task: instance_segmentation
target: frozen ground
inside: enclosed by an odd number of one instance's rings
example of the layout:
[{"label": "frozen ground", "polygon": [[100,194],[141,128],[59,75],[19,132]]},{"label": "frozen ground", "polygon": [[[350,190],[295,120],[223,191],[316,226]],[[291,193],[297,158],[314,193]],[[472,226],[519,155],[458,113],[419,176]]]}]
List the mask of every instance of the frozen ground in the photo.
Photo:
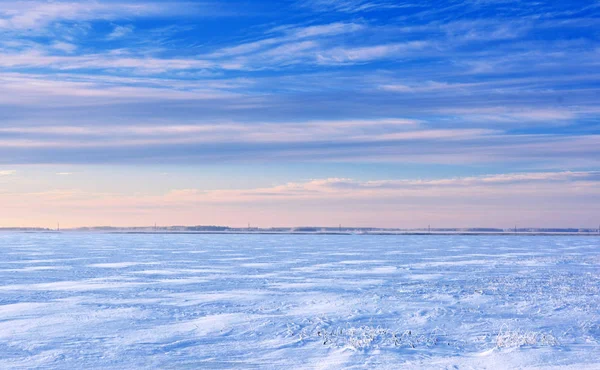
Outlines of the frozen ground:
[{"label": "frozen ground", "polygon": [[343,369],[402,368],[466,369],[541,368],[600,369],[600,237],[545,236],[359,236],[293,235],[133,235],[99,234],[0,234],[0,369],[36,368],[87,369],[171,368]]}]

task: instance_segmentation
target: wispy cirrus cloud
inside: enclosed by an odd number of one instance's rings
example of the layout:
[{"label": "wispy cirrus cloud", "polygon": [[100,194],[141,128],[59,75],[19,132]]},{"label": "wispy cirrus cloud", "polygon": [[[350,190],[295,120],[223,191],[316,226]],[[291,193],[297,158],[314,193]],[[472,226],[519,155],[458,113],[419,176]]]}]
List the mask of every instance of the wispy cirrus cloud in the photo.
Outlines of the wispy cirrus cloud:
[{"label": "wispy cirrus cloud", "polygon": [[[181,189],[171,191],[163,196],[174,201],[207,202],[248,202],[272,199],[301,201],[299,200],[322,200],[326,198],[353,200],[366,199],[375,201],[380,198],[387,199],[400,196],[407,197],[467,197],[475,192],[481,196],[495,197],[499,195],[524,197],[535,195],[539,197],[560,196],[570,192],[583,193],[598,185],[600,178],[600,172],[543,172],[541,173],[522,173],[489,175],[461,178],[449,178],[430,180],[395,180],[361,181],[339,178],[316,179],[303,182],[294,182],[263,188],[249,189],[217,190]],[[594,189],[593,194],[600,197],[600,189]],[[541,187],[536,195],[536,186]]]},{"label": "wispy cirrus cloud", "polygon": [[[126,69],[153,74],[168,72],[199,70],[248,70],[270,68],[278,68],[284,65],[297,64],[315,64],[323,58],[321,54],[332,48],[337,37],[358,32],[366,28],[364,24],[348,22],[336,22],[322,25],[282,27],[277,31],[280,35],[255,41],[247,42],[191,57],[161,57],[137,53],[130,50],[106,50],[101,52],[66,56],[56,55],[53,51],[73,52],[77,46],[66,42],[57,42],[48,48],[38,44],[34,44],[12,50],[0,51],[1,58],[0,67],[11,68],[47,68],[57,70],[105,70]],[[351,62],[353,58],[361,61],[377,58],[377,50],[358,49],[345,51],[347,62]],[[123,36],[131,31],[131,27],[118,27],[105,37],[111,41]],[[379,47],[393,50],[404,48],[398,44]],[[372,57],[363,57],[369,52]],[[335,51],[338,55],[344,51]]]},{"label": "wispy cirrus cloud", "polygon": [[148,102],[160,100],[210,100],[230,98],[237,94],[232,91],[243,82],[241,81],[236,85],[234,81],[226,82],[215,81],[209,82],[183,82],[173,81],[169,87],[167,81],[130,78],[117,79],[99,78],[95,76],[75,75],[50,78],[38,75],[20,74],[0,74],[0,79],[7,94],[0,98],[0,104],[13,104],[17,106],[29,106],[38,104],[42,106],[82,106],[116,104],[127,101],[139,101]]},{"label": "wispy cirrus cloud", "polygon": [[[173,50],[167,58],[162,47],[150,53],[139,50],[112,50],[106,46],[68,57],[59,58],[53,53],[59,49],[46,47],[42,44],[13,49],[11,53],[5,51],[2,56],[3,66],[9,68],[47,68],[57,70],[96,69],[110,74],[126,68],[133,72],[157,74],[187,71],[247,71],[278,70],[291,66],[340,65],[350,66],[383,61],[410,61],[449,56],[455,65],[462,64],[473,72],[482,73],[504,69],[532,65],[539,60],[551,58],[569,60],[553,50],[565,52],[565,47],[546,44],[541,49],[532,45],[495,45],[496,53],[475,58],[471,50],[466,56],[464,48],[484,42],[507,39],[527,39],[527,32],[533,28],[534,18],[525,22],[512,19],[472,19],[453,21],[439,19],[431,20],[415,13],[410,25],[399,27],[383,26],[376,21],[352,20],[315,24],[282,24],[257,34],[249,41],[219,43],[217,48],[200,50],[192,56]],[[209,13],[215,10],[215,4],[200,4],[191,11],[188,3],[128,2],[67,2],[47,3],[32,1],[26,6],[7,3],[20,10],[5,11],[5,23],[21,14],[46,14],[46,21],[103,19],[107,20],[128,19],[127,25],[117,25],[105,34],[104,40],[113,41],[135,28],[129,18],[148,16],[173,17],[200,12],[197,7]],[[345,9],[366,7],[370,9],[392,6],[388,3],[355,1],[324,1],[331,6]],[[72,40],[61,40],[59,44],[69,48],[71,53],[78,45]],[[404,5],[421,9],[422,5],[408,3]],[[557,23],[546,27],[565,27],[564,23]],[[54,11],[54,7],[70,9],[69,11]],[[38,22],[37,27],[47,27],[48,23]],[[521,62],[514,58],[520,55],[514,52],[520,51]],[[470,4],[475,8],[481,8],[482,4]],[[507,61],[507,54],[513,59]]]},{"label": "wispy cirrus cloud", "polygon": [[[8,134],[15,135],[15,139],[1,140],[2,144],[8,147],[79,147],[145,145],[156,145],[235,142],[242,143],[297,143],[374,141],[453,138],[470,137],[489,133],[481,130],[436,130],[418,129],[419,122],[415,120],[392,118],[390,119],[330,121],[247,123],[224,122],[220,123],[188,125],[126,125],[97,127],[91,126],[37,126],[0,128],[0,134]],[[76,142],[71,139],[77,138]]]},{"label": "wispy cirrus cloud", "polygon": [[337,189],[388,189],[392,190],[411,189],[425,189],[447,187],[471,188],[477,186],[488,186],[518,184],[565,182],[596,182],[600,181],[600,172],[596,171],[581,171],[577,172],[567,171],[561,172],[545,172],[501,174],[451,178],[428,180],[394,180],[372,181],[361,182],[348,179],[334,179],[320,180],[314,183],[328,188]]},{"label": "wispy cirrus cloud", "polygon": [[536,108],[526,108],[488,107],[482,108],[470,108],[442,109],[441,113],[457,115],[466,120],[485,122],[516,123],[542,123],[547,124],[555,122],[569,122],[575,120],[578,116],[578,108],[564,109],[548,108],[544,109]]},{"label": "wispy cirrus cloud", "polygon": [[157,125],[117,125],[100,128],[52,126],[34,127],[9,127],[0,132],[0,156],[8,164],[31,163],[157,163],[187,163],[206,164],[215,162],[240,163],[252,162],[277,164],[295,162],[328,163],[393,163],[398,164],[417,163],[475,164],[511,163],[515,166],[558,166],[572,168],[597,166],[600,155],[600,135],[549,135],[507,134],[499,130],[479,129],[433,129],[404,120],[379,120],[375,121],[324,121],[261,123],[257,122],[161,126]]},{"label": "wispy cirrus cloud", "polygon": [[107,39],[112,40],[118,39],[126,36],[132,33],[134,29],[134,27],[130,25],[128,26],[123,26],[117,25],[110,34],[107,35]]},{"label": "wispy cirrus cloud", "polygon": [[428,46],[428,43],[423,41],[414,41],[412,42],[378,45],[361,47],[347,48],[335,48],[319,52],[317,58],[318,62],[324,64],[331,64],[360,63],[369,62],[375,60],[383,60],[395,57],[405,57],[418,50],[422,50]]},{"label": "wispy cirrus cloud", "polygon": [[64,0],[47,1],[43,0],[28,0],[22,1],[8,0],[0,3],[0,29],[9,30],[42,30],[51,24],[61,22],[85,22],[95,20],[105,20],[109,21],[121,19],[128,19],[140,17],[158,17],[181,16],[187,15],[204,10],[204,14],[227,14],[219,11],[215,5],[209,6],[205,3],[179,2],[171,2],[167,3],[154,1],[100,0],[84,0],[80,1]]},{"label": "wispy cirrus cloud", "polygon": [[168,71],[189,70],[206,69],[216,67],[215,63],[207,60],[180,58],[162,58],[127,55],[116,53],[106,53],[68,56],[50,55],[44,51],[32,49],[26,51],[1,54],[0,67],[11,68],[48,68],[56,70],[91,70],[122,69],[136,70],[140,72],[157,73]]},{"label": "wispy cirrus cloud", "polygon": [[124,2],[74,1],[49,1],[29,0],[27,1],[5,1],[0,4],[0,29],[26,30],[41,29],[54,22],[69,21],[81,22],[96,19],[108,19],[125,18],[129,16],[135,16],[157,14],[168,10],[169,8],[156,3]]},{"label": "wispy cirrus cloud", "polygon": [[217,57],[241,55],[250,53],[266,49],[275,46],[279,47],[283,44],[292,43],[299,41],[318,37],[323,38],[357,32],[365,29],[366,25],[360,23],[350,22],[333,22],[335,23],[305,26],[281,26],[267,33],[269,35],[276,33],[280,35],[255,41],[242,43],[232,47],[227,47],[216,51],[212,55]]},{"label": "wispy cirrus cloud", "polygon": [[370,11],[400,8],[410,5],[396,3],[392,1],[372,0],[303,0],[299,2],[299,6],[308,8],[322,12],[331,11],[347,13],[370,12]]},{"label": "wispy cirrus cloud", "polygon": [[60,51],[67,53],[72,53],[77,50],[77,46],[73,44],[65,42],[54,42],[51,46],[51,48]]}]

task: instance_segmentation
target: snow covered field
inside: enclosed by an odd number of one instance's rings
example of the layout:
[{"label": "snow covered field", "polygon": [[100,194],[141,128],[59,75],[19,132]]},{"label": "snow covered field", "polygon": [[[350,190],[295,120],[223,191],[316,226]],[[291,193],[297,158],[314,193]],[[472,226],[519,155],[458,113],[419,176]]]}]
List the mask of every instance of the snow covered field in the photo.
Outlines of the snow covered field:
[{"label": "snow covered field", "polygon": [[568,236],[431,236],[231,235],[11,234],[0,234],[0,368],[122,369],[137,368],[254,368],[258,369],[413,368],[469,369],[542,368],[600,369],[600,238]]}]

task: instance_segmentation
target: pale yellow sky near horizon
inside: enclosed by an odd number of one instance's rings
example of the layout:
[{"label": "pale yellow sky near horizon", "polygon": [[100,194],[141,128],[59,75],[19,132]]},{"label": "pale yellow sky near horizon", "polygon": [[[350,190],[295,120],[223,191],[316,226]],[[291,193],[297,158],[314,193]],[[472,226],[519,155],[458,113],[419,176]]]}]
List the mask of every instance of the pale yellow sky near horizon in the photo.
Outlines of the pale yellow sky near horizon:
[{"label": "pale yellow sky near horizon", "polygon": [[[58,221],[63,228],[94,226],[204,225],[220,225],[236,227],[252,226],[263,227],[332,226],[416,228],[421,227],[488,227],[510,228],[516,224],[522,227],[597,227],[600,208],[595,200],[600,198],[597,175],[591,172],[558,172],[513,174],[427,180],[403,180],[361,181],[339,178],[319,179],[240,189],[174,189],[158,192],[150,186],[144,186],[144,179],[140,179],[137,192],[116,192],[101,184],[97,188],[69,186],[69,175],[60,175],[67,179],[61,187],[42,189],[41,183],[36,190],[23,182],[23,191],[14,183],[20,181],[18,171],[3,173],[0,182],[0,227],[40,227],[55,228]],[[8,189],[12,181],[12,191]]]}]

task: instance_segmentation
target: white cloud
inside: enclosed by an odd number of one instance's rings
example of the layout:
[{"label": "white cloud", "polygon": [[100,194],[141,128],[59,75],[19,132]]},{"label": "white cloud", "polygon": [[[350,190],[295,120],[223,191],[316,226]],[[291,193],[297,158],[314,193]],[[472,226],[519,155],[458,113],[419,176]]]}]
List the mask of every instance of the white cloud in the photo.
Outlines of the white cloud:
[{"label": "white cloud", "polygon": [[562,172],[545,172],[502,174],[486,175],[471,177],[463,177],[429,180],[397,180],[375,181],[360,182],[347,179],[336,179],[318,180],[316,183],[322,186],[334,188],[379,189],[407,189],[439,187],[458,187],[462,188],[480,186],[499,186],[532,183],[543,183],[573,181],[583,181],[600,182],[600,172],[596,171],[583,171],[577,172],[566,171]]},{"label": "white cloud", "polygon": [[316,11],[322,12],[335,11],[335,12],[350,13],[367,12],[375,10],[390,9],[406,6],[407,5],[397,3],[393,1],[371,0],[304,0],[299,3],[300,6],[310,8]]},{"label": "white cloud", "polygon": [[328,36],[353,33],[359,31],[366,29],[365,25],[357,23],[336,22],[334,23],[302,27],[295,27],[288,30],[287,32],[292,39],[297,39],[320,36]]},{"label": "white cloud", "polygon": [[462,116],[467,119],[472,120],[499,122],[542,122],[565,121],[573,120],[577,118],[578,108],[553,109],[553,108],[501,107],[483,107],[479,108],[462,108],[442,109],[441,112],[447,114],[454,114]]},{"label": "white cloud", "polygon": [[232,98],[238,95],[228,91],[238,86],[235,81],[216,83],[212,84],[204,81],[194,81],[188,82],[161,80],[160,81],[141,78],[115,78],[93,76],[87,77],[83,75],[54,76],[50,77],[46,76],[13,73],[0,74],[0,80],[4,94],[0,95],[0,103],[23,106],[40,105],[46,106],[50,105],[67,106],[90,105],[113,103],[117,100],[126,101],[187,100],[208,100],[228,98]]},{"label": "white cloud", "polygon": [[61,56],[49,55],[39,50],[29,50],[17,53],[0,53],[0,66],[10,68],[28,68],[33,67],[66,70],[89,69],[133,69],[139,72],[156,73],[168,71],[203,69],[216,68],[218,65],[210,61],[198,59],[172,58],[161,58],[140,56],[122,55],[116,55],[109,53],[89,54],[72,56]]},{"label": "white cloud", "polygon": [[265,38],[261,40],[243,43],[233,46],[222,48],[207,56],[210,58],[220,58],[245,55],[249,59],[245,60],[245,64],[260,60],[261,65],[266,66],[272,63],[271,59],[275,56],[279,60],[299,60],[307,49],[319,50],[322,41],[330,37],[351,34],[367,29],[367,26],[359,23],[336,22],[327,24],[308,26],[291,26],[279,27],[271,32],[283,33],[281,36]]},{"label": "white cloud", "polygon": [[[226,143],[234,141],[240,143],[308,143],[331,142],[341,143],[364,142],[430,140],[461,140],[478,138],[499,133],[497,131],[482,129],[441,129],[433,130],[420,127],[420,121],[398,118],[389,119],[312,121],[298,122],[238,123],[230,122],[190,125],[144,125],[96,126],[52,126],[0,127],[0,133],[19,133],[18,138],[0,141],[6,147],[93,147],[139,145],[159,145],[194,143]],[[47,138],[40,139],[40,135]],[[118,139],[113,136],[118,134]]]},{"label": "white cloud", "polygon": [[77,46],[73,44],[64,42],[54,42],[51,46],[51,48],[68,53],[73,53],[76,49],[77,51]]},{"label": "white cloud", "polygon": [[0,170],[0,176],[10,176],[16,174],[16,171],[14,170]]},{"label": "white cloud", "polygon": [[410,41],[412,42],[377,45],[349,48],[335,48],[319,52],[317,59],[319,63],[326,64],[342,64],[368,62],[374,60],[385,59],[396,56],[400,56],[406,53],[409,53],[426,48],[429,44],[424,41]]},{"label": "white cloud", "polygon": [[447,23],[441,27],[453,41],[459,41],[463,42],[474,41],[483,41],[496,40],[515,39],[520,37],[530,30],[531,26],[530,22],[514,20],[505,20],[501,21],[484,19],[473,21],[458,21]]},{"label": "white cloud", "polygon": [[134,26],[115,26],[115,27],[111,33],[107,36],[107,39],[112,40],[118,39],[126,36],[132,33],[134,28],[132,27]]},{"label": "white cloud", "polygon": [[17,30],[40,29],[54,22],[69,21],[82,22],[97,19],[103,19],[110,20],[124,17],[169,14],[178,7],[153,2],[145,3],[120,1],[110,2],[88,1],[48,1],[34,0],[20,1],[8,0],[0,2],[0,28]]}]

